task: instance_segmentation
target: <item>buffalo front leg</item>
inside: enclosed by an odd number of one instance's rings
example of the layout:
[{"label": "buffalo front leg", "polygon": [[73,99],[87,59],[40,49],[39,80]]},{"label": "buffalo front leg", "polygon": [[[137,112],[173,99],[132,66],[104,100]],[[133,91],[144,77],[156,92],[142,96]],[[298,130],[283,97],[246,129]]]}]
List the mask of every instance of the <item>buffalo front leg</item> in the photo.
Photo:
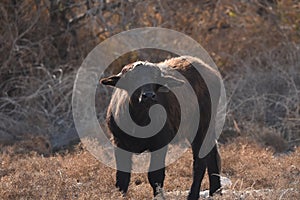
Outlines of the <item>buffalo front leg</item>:
[{"label": "buffalo front leg", "polygon": [[116,174],[116,182],[115,186],[125,195],[128,189],[129,184],[130,180],[131,170],[132,162],[131,157],[132,159],[132,153],[124,151],[118,148],[115,148],[115,155],[117,171]]},{"label": "buffalo front leg", "polygon": [[165,159],[167,151],[167,146],[165,146],[157,152],[152,152],[151,154],[151,158],[150,165],[148,173],[148,179],[151,186],[153,190],[153,196],[162,195],[163,198],[163,189],[162,191],[165,175]]}]

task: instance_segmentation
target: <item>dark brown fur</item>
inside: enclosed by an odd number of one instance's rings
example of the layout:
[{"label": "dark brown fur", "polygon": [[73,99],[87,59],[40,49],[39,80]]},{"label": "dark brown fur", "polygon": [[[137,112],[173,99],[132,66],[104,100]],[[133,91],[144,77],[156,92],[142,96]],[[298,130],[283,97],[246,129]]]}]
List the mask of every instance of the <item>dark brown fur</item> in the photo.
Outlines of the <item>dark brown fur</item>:
[{"label": "dark brown fur", "polygon": [[[187,138],[192,146],[194,162],[193,167],[193,183],[188,199],[198,199],[199,195],[200,185],[206,168],[208,168],[210,183],[210,195],[220,188],[220,178],[215,175],[220,173],[220,159],[216,145],[205,158],[199,158],[199,151],[208,128],[212,115],[214,120],[216,111],[211,109],[213,104],[215,108],[218,103],[220,87],[220,76],[218,72],[198,59],[193,57],[185,56],[170,59],[160,63],[155,64],[144,62],[140,64],[130,64],[124,67],[122,71],[118,76],[123,76],[127,73],[132,73],[135,69],[141,65],[146,69],[141,76],[151,76],[146,70],[152,68],[151,75],[155,78],[155,72],[161,72],[169,76],[177,78],[173,73],[175,69],[182,74],[189,82],[184,84],[190,84],[197,95],[197,102],[193,102],[183,91],[182,94],[191,105],[187,109],[189,115],[189,119],[181,119],[181,112],[178,100],[172,92],[159,92],[155,91],[157,102],[165,108],[167,115],[167,120],[162,130],[155,135],[149,138],[140,138],[129,135],[122,131],[117,125],[114,117],[122,117],[122,107],[129,102],[132,120],[139,125],[143,126],[147,125],[150,121],[148,114],[148,108],[136,102],[139,93],[134,94],[130,97],[125,90],[117,88],[114,92],[107,113],[107,124],[110,131],[112,132],[116,146],[125,150],[135,153],[140,153],[147,150],[151,152],[155,151],[169,144],[176,135],[180,122],[185,123],[186,129],[186,133],[178,133]],[[164,173],[164,168],[148,173],[149,182],[153,188],[154,195],[157,195],[157,186],[163,187]],[[130,173],[118,170],[116,186],[126,194],[130,177]],[[198,104],[200,109],[200,118],[198,130],[194,139],[188,131],[190,123],[196,123],[192,120],[197,111],[194,104]],[[210,95],[206,83],[209,84],[218,95],[215,101],[211,101]],[[112,81],[115,81],[116,76],[112,76],[101,80],[101,83],[108,85],[113,85]],[[129,160],[122,160],[122,162],[128,162],[129,171],[131,166],[131,157],[127,156]],[[160,87],[152,84],[151,88]],[[201,76],[195,67],[201,71]],[[163,154],[161,160],[164,160],[165,156]],[[203,78],[205,75],[206,81]]]}]

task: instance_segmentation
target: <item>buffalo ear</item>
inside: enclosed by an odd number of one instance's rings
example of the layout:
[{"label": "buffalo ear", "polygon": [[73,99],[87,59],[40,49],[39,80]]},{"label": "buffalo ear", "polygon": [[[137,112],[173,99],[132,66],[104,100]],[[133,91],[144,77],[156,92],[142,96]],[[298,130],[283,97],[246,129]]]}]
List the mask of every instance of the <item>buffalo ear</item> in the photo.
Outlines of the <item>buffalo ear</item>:
[{"label": "buffalo ear", "polygon": [[112,87],[116,86],[117,82],[119,81],[120,77],[119,75],[111,75],[113,76],[108,76],[110,77],[100,79],[100,83],[104,85],[105,85],[114,86]]}]

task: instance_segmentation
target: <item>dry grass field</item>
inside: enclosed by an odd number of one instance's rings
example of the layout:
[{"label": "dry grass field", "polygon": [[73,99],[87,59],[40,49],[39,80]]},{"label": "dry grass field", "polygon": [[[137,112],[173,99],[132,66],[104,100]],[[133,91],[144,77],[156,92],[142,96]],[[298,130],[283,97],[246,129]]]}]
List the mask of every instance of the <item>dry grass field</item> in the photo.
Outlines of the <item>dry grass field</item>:
[{"label": "dry grass field", "polygon": [[[46,157],[33,152],[24,153],[21,146],[16,145],[9,147],[5,147],[1,149],[0,194],[1,199],[123,199],[114,186],[115,174],[115,170],[107,167],[94,158],[90,153],[79,145],[70,152],[62,152]],[[222,195],[216,195],[213,199],[283,199],[288,200],[300,198],[300,148],[298,147],[292,152],[285,154],[274,154],[274,150],[263,145],[259,145],[251,139],[243,137],[239,137],[219,147],[222,157],[223,169],[221,175],[230,179],[232,184],[225,187]],[[178,161],[167,167],[165,185],[165,197],[168,199],[185,199],[192,180],[192,163],[191,152],[187,151]],[[152,199],[152,190],[147,180],[146,174],[133,174],[126,199]],[[202,185],[202,190],[208,189],[208,181],[206,178]]]},{"label": "dry grass field", "polygon": [[[300,2],[295,0],[183,0],[179,1],[167,0],[100,0],[55,0],[1,0],[0,5],[0,199],[153,199],[152,193],[145,174],[133,174],[128,194],[125,198],[114,188],[115,170],[108,168],[92,156],[80,142],[74,124],[72,113],[72,91],[76,73],[84,59],[96,45],[113,35],[128,30],[141,27],[161,27],[179,31],[191,37],[203,46],[216,63],[223,77],[228,102],[226,122],[219,141],[222,160],[222,177],[230,179],[231,183],[224,186],[223,194],[215,196],[211,199],[262,199],[295,200],[300,199]],[[167,167],[165,190],[166,199],[185,199],[192,180],[191,152],[187,151],[177,162]],[[133,52],[121,56],[108,67],[107,73],[119,71],[124,64],[141,59],[152,61],[160,61],[170,56],[170,53],[150,49]],[[112,91],[102,86],[97,86],[95,101],[99,123],[103,125],[106,107]],[[202,192],[209,188],[207,177],[202,184]]]}]

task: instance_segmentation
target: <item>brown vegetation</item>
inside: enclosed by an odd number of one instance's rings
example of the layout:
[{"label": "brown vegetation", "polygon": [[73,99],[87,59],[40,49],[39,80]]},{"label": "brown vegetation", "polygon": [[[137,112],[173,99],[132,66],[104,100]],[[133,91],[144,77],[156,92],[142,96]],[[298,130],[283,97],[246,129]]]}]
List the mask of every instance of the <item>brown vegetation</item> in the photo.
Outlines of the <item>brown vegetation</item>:
[{"label": "brown vegetation", "polygon": [[[230,98],[228,111],[229,127],[232,121],[238,119],[237,123],[242,129],[245,121],[256,123],[279,130],[281,136],[291,144],[299,143],[299,90],[300,86],[299,73],[299,20],[300,12],[299,3],[291,1],[262,1],[258,0],[244,1],[182,1],[178,2],[153,0],[145,2],[135,1],[121,1],[117,0],[98,2],[78,0],[72,1],[34,1],[30,0],[20,1],[11,1],[5,0],[0,5],[0,29],[1,35],[0,52],[0,81],[0,127],[1,143],[8,143],[23,139],[30,135],[43,135],[49,137],[53,144],[57,138],[77,134],[74,130],[71,109],[71,100],[73,83],[76,71],[87,54],[94,46],[108,37],[121,31],[143,26],[159,26],[183,32],[201,43],[214,59],[224,76],[226,89]],[[158,53],[145,51],[137,54],[128,54],[117,61],[117,68],[121,68],[123,64],[141,58],[156,62],[165,58],[153,60]],[[110,98],[106,98],[101,105],[105,105]],[[102,94],[107,92],[100,88]]]},{"label": "brown vegetation", "polygon": [[[114,171],[102,165],[85,150],[79,148],[56,154],[55,152],[78,141],[73,123],[71,103],[73,84],[76,72],[88,52],[100,42],[114,34],[137,27],[158,26],[183,32],[197,41],[209,52],[223,75],[228,98],[227,120],[224,129],[221,148],[224,175],[232,180],[231,191],[218,198],[237,199],[242,192],[245,199],[299,199],[300,91],[300,5],[298,1],[288,0],[256,0],[242,1],[238,0],[206,1],[187,0],[179,1],[168,0],[130,1],[117,0],[95,1],[77,0],[57,1],[43,0],[37,1],[29,0],[17,1],[3,0],[0,4],[0,161],[0,199],[73,199],[118,199],[120,194],[114,190]],[[166,191],[176,190],[183,191],[187,190],[191,180],[190,163],[191,159],[188,154],[167,169]],[[127,199],[149,199],[149,189],[145,175],[136,174],[133,178]],[[121,56],[117,61],[116,72],[125,64],[138,59],[147,59],[154,62],[163,60],[168,54],[161,54],[162,58],[156,58],[157,51],[141,51]],[[103,97],[97,104],[99,111],[99,121],[103,121],[105,111],[111,91],[99,86],[96,94]],[[262,193],[246,193],[255,189],[271,189]],[[206,182],[202,189],[208,188]]]}]

